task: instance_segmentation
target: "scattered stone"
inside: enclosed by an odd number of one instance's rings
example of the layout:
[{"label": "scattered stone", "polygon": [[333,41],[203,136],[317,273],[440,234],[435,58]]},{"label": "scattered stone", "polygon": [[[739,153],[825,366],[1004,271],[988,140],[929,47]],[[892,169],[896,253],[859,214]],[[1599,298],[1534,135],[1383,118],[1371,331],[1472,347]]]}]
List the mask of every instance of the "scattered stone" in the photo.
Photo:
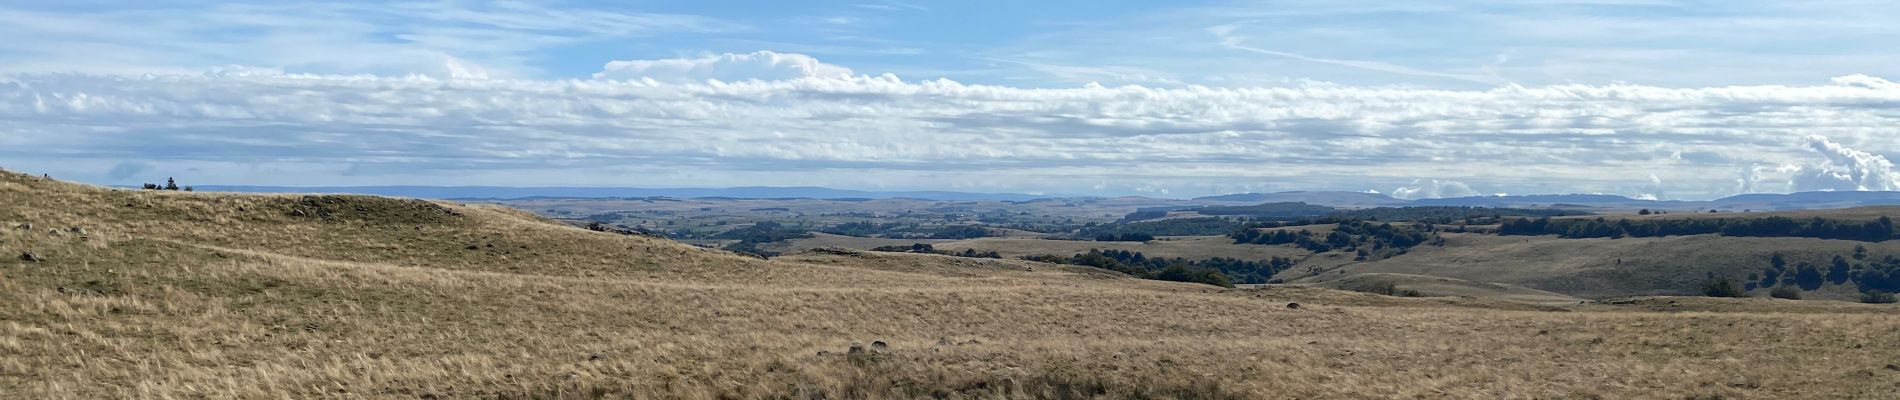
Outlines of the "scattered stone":
[{"label": "scattered stone", "polygon": [[32,230],[34,226],[30,223],[24,223],[17,226],[17,229],[22,230]]},{"label": "scattered stone", "polygon": [[880,340],[878,341],[874,341],[871,345],[872,350],[880,352],[886,351],[890,348],[886,342]]},{"label": "scattered stone", "polygon": [[290,214],[291,215],[297,217],[303,217],[309,215],[301,209],[293,209]]},{"label": "scattered stone", "polygon": [[481,246],[470,244],[472,245],[468,245],[464,248],[467,250],[479,250]]},{"label": "scattered stone", "polygon": [[50,229],[47,233],[51,236],[62,236],[62,232],[60,230],[56,229]]},{"label": "scattered stone", "polygon": [[1301,304],[1294,302],[1296,303],[1288,303],[1286,306],[1287,309],[1298,310],[1302,308]]},{"label": "scattered stone", "polygon": [[1540,330],[1536,333],[1539,335],[1548,335],[1550,331],[1546,330]]},{"label": "scattered stone", "polygon": [[815,356],[822,357],[826,357],[832,354],[828,351],[818,351]]},{"label": "scattered stone", "polygon": [[936,344],[939,346],[951,346],[956,344],[947,338],[941,338]]},{"label": "scattered stone", "polygon": [[45,261],[45,259],[33,252],[29,251],[21,252],[20,258],[22,261],[33,262],[41,262]]},{"label": "scattered stone", "polygon": [[960,345],[976,345],[981,344],[981,342],[977,340],[973,339],[966,341],[959,344]]},{"label": "scattered stone", "polygon": [[861,354],[865,352],[865,348],[863,344],[858,342],[852,342],[848,349],[847,354]]},{"label": "scattered stone", "polygon": [[595,361],[607,358],[608,354],[604,352],[594,352],[589,355],[588,359],[591,361]]},{"label": "scattered stone", "polygon": [[1889,364],[1885,366],[1885,369],[1896,371],[1900,371],[1900,364]]},{"label": "scattered stone", "polygon": [[87,231],[81,227],[69,227],[69,232],[79,235],[83,236],[87,235]]}]

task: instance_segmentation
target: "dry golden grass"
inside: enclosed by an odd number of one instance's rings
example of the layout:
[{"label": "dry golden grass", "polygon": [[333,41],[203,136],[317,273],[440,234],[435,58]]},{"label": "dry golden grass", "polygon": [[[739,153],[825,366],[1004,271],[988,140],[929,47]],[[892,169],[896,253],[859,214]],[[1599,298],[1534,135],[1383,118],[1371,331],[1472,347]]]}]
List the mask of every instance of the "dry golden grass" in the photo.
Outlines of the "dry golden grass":
[{"label": "dry golden grass", "polygon": [[[1094,271],[1015,261],[989,261],[911,254],[803,255],[764,261],[657,240],[592,232],[554,224],[508,209],[446,205],[456,216],[424,204],[375,198],[340,198],[330,220],[290,214],[305,207],[302,197],[113,191],[7,174],[0,176],[0,249],[10,260],[0,263],[0,397],[19,398],[1617,398],[1891,398],[1900,386],[1900,320],[1895,308],[1812,301],[1792,309],[1770,300],[1694,300],[1663,311],[1656,305],[1593,305],[1570,311],[1529,311],[1499,303],[1444,298],[1404,299],[1313,288],[1239,290],[1128,279]],[[890,350],[843,355],[850,342],[887,341]],[[42,263],[16,261],[11,256],[30,249],[48,259]],[[45,229],[85,227],[87,239]],[[33,231],[10,229],[29,221]]]}]

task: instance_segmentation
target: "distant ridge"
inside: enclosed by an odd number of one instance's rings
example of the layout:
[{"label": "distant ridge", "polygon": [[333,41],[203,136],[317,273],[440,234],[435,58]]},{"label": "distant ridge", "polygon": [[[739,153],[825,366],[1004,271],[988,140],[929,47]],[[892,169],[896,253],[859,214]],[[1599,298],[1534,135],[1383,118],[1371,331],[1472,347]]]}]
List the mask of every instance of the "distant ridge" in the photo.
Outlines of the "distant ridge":
[{"label": "distant ridge", "polygon": [[1727,197],[1715,201],[1719,203],[1759,202],[1855,202],[1900,200],[1900,192],[1886,191],[1865,191],[1843,192],[1836,191],[1832,192],[1803,192],[1783,194],[1745,194]]},{"label": "distant ridge", "polygon": [[199,185],[196,189],[206,191],[261,193],[313,193],[358,194],[437,199],[512,199],[535,198],[635,198],[642,197],[772,199],[806,198],[817,199],[871,199],[912,198],[945,201],[971,201],[975,200],[1022,201],[1051,197],[1025,194],[1005,193],[974,193],[943,191],[869,191],[834,189],[818,187],[767,187],[695,188],[568,187],[432,186],[351,186],[305,187],[214,185]]},{"label": "distant ridge", "polygon": [[1408,201],[1394,198],[1381,194],[1375,193],[1336,191],[1291,191],[1271,193],[1245,193],[1199,197],[1191,200],[1206,202],[1280,203],[1306,203],[1316,205],[1339,207],[1397,206],[1407,204]]},{"label": "distant ridge", "polygon": [[1470,206],[1501,207],[1539,205],[1552,207],[1575,206],[1625,205],[1643,203],[1676,203],[1672,201],[1639,200],[1623,196],[1592,194],[1567,194],[1565,195],[1530,195],[1508,196],[1480,196],[1413,200],[1410,205],[1429,206]]}]

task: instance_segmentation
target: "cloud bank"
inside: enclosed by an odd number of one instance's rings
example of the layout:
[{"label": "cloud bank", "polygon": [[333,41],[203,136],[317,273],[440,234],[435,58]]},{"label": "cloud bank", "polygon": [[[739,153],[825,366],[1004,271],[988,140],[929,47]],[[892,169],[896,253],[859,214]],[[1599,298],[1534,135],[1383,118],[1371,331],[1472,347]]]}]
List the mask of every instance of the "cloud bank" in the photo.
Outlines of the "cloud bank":
[{"label": "cloud bank", "polygon": [[1479,196],[1477,192],[1464,183],[1456,181],[1443,181],[1435,179],[1413,181],[1413,185],[1394,189],[1390,195],[1395,198],[1410,200],[1423,199],[1450,198]]},{"label": "cloud bank", "polygon": [[1884,156],[1854,149],[1820,136],[1809,136],[1804,139],[1808,147],[1824,158],[1821,162],[1800,167],[1794,172],[1793,187],[1798,191],[1900,191],[1900,174],[1895,171],[1894,163]]},{"label": "cloud bank", "polygon": [[[1183,196],[1246,191],[1407,186],[1393,193],[1427,198],[1477,192],[1462,183],[1510,193],[1645,192],[1707,198],[1775,185],[1737,184],[1734,171],[1748,166],[1802,164],[1817,152],[1827,156],[1790,188],[1895,189],[1891,163],[1879,155],[1900,153],[1895,127],[1900,126],[1900,89],[1885,79],[1853,75],[1817,85],[1674,88],[1633,85],[1508,86],[1484,90],[1447,90],[1315,83],[1267,87],[1116,87],[1028,88],[864,75],[799,54],[760,52],[677,59],[615,61],[592,79],[483,79],[476,73],[395,76],[294,74],[266,68],[230,68],[195,74],[19,74],[0,77],[0,157],[12,169],[43,170],[99,181],[121,181],[128,172],[193,176],[195,182],[246,184],[426,184],[727,186],[740,185],[810,185],[1119,194],[1164,190]],[[151,167],[115,170],[123,161]]]},{"label": "cloud bank", "polygon": [[782,80],[806,78],[819,78],[842,79],[851,77],[854,73],[851,69],[821,62],[808,55],[767,51],[759,51],[746,54],[725,54],[686,59],[676,59],[613,61],[606,64],[603,71],[592,76],[596,79],[647,80],[670,83],[695,83],[714,80],[731,82],[749,80]]}]

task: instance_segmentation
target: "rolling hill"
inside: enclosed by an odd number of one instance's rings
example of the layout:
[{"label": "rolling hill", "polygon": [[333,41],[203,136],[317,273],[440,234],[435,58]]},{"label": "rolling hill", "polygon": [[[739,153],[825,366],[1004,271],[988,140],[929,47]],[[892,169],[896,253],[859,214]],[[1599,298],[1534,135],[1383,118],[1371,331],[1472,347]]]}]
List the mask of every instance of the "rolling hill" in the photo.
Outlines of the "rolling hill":
[{"label": "rolling hill", "polygon": [[1879,398],[1900,384],[1900,342],[1884,338],[1900,328],[1892,306],[1744,299],[1677,300],[1532,308],[1503,299],[1404,298],[1292,285],[1243,290],[1132,279],[1102,270],[1018,261],[842,251],[810,252],[764,260],[649,237],[587,231],[505,207],[366,196],[277,195],[115,190],[0,172],[0,250],[13,257],[0,265],[0,394],[23,398],[955,398]]}]

